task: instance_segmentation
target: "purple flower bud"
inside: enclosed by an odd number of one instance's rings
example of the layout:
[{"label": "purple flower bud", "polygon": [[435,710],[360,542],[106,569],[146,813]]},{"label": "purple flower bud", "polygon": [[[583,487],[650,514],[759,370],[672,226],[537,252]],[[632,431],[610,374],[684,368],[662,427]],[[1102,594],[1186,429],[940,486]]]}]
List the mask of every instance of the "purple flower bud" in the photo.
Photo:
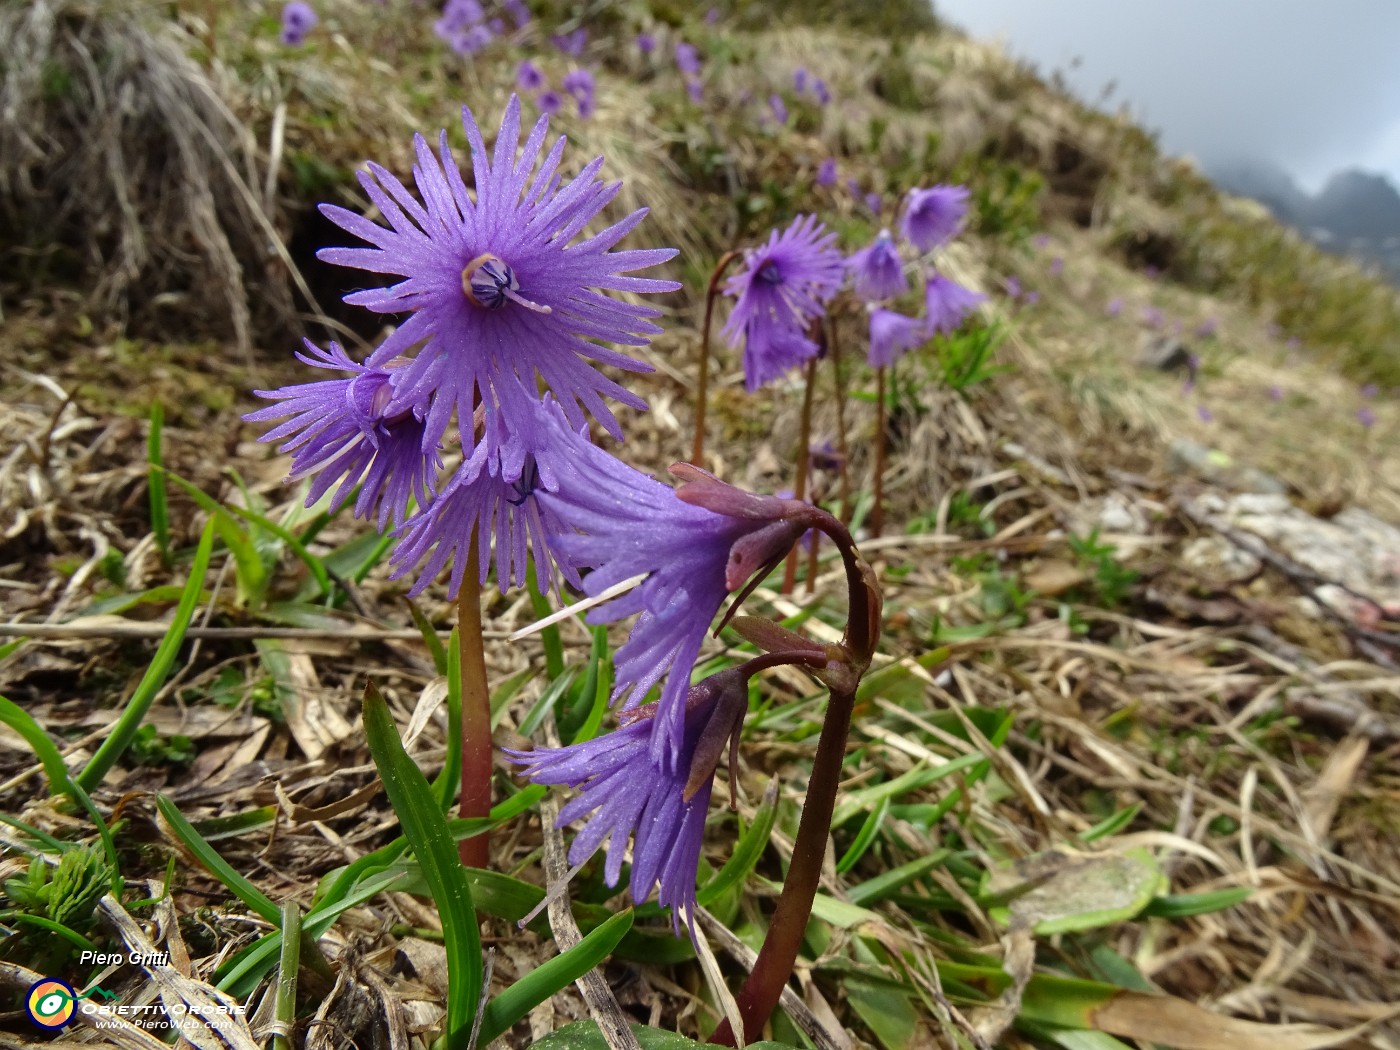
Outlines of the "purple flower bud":
[{"label": "purple flower bud", "polygon": [[694,45],[684,41],[676,43],[675,52],[675,59],[678,70],[686,77],[695,77],[699,76],[702,66],[698,50]]},{"label": "purple flower bud", "polygon": [[306,34],[318,24],[319,18],[311,5],[303,0],[292,0],[282,9],[281,42],[287,46],[301,46]]},{"label": "purple flower bud", "polygon": [[643,32],[637,35],[635,42],[638,49],[644,56],[648,56],[652,55],[656,47],[656,39],[651,33]]}]

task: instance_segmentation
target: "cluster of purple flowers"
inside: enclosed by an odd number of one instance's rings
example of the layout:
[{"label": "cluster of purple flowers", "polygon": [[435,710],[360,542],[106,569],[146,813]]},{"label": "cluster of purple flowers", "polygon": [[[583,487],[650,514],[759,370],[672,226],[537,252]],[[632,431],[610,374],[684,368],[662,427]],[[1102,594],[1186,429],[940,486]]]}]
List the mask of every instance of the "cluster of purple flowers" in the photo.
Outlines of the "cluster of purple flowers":
[{"label": "cluster of purple flowers", "polygon": [[281,18],[281,27],[280,40],[286,46],[293,47],[300,46],[304,41],[305,37],[320,21],[311,5],[303,0],[290,0],[283,8]]},{"label": "cluster of purple flowers", "polygon": [[703,98],[702,63],[698,49],[692,44],[683,40],[676,43],[674,55],[677,68],[686,85],[688,95],[694,103],[699,104]]},{"label": "cluster of purple flowers", "polygon": [[[599,180],[600,157],[569,181],[559,176],[564,141],[546,147],[549,120],[541,118],[521,143],[520,99],[512,97],[491,150],[470,111],[462,111],[475,186],[468,189],[441,133],[437,149],[415,137],[414,193],[381,165],[370,163],[359,181],[386,225],[327,204],[322,213],[368,246],[323,249],[322,260],[392,277],[391,283],[346,295],[348,303],[407,318],[360,362],[338,345],[307,345],[301,361],[340,376],[256,392],[272,403],[243,418],[278,422],[263,438],[293,455],[290,478],[312,478],[309,504],[329,493],[333,509],[352,499],[354,514],[394,528],[393,576],[418,575],[411,591],[420,592],[451,564],[449,593],[456,595],[474,558],[482,585],[493,567],[500,589],[524,584],[532,558],[540,590],[560,577],[596,598],[625,581],[641,581],[591,609],[588,620],[600,624],[637,616],[629,637],[616,653],[614,697],[630,719],[622,728],[600,739],[514,755],[540,783],[575,785],[582,792],[564,812],[565,821],[596,813],[575,840],[570,857],[581,863],[607,840],[606,878],[618,882],[628,838],[634,840],[630,889],[640,903],[659,885],[659,899],[693,927],[696,873],[711,781],[725,742],[734,740],[748,702],[744,674],[729,672],[689,685],[704,639],[727,596],[762,578],[814,523],[811,504],[739,491],[694,467],[675,466],[677,489],[628,466],[588,440],[588,415],[618,439],[622,431],[604,398],[642,409],[646,403],[598,371],[599,364],[634,372],[651,369],[614,347],[646,346],[659,311],[609,294],[673,292],[678,283],[633,275],[674,257],[674,249],[613,249],[644,217],[644,209],[590,235],[583,232],[621,188]],[[835,251],[818,280],[834,288],[842,271]],[[460,463],[444,468],[452,446],[460,446]],[[654,686],[660,699],[642,706]]]},{"label": "cluster of purple flowers", "polygon": [[793,83],[795,92],[800,96],[805,96],[809,91],[818,105],[825,106],[830,102],[831,98],[830,92],[823,78],[811,76],[805,67],[798,67],[793,73]]},{"label": "cluster of purple flowers", "polygon": [[477,0],[447,0],[438,19],[434,23],[434,33],[448,44],[455,53],[465,56],[473,55],[489,45],[495,37],[504,31],[504,24],[499,18],[488,21],[485,10]]},{"label": "cluster of purple flowers", "polygon": [[549,87],[547,76],[535,62],[527,58],[523,60],[517,68],[516,83],[519,90],[534,97],[537,106],[543,115],[556,116],[563,108],[565,94],[574,100],[580,119],[589,119],[596,110],[596,84],[591,71],[581,67],[570,70],[563,78],[563,94]]}]

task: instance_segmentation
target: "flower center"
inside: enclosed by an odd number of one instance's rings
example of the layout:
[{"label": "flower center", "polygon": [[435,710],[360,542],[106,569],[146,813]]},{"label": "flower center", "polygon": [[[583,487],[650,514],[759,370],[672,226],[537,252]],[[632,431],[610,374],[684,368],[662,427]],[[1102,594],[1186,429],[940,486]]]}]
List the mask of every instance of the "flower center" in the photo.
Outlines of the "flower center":
[{"label": "flower center", "polygon": [[782,284],[784,279],[780,268],[775,260],[769,259],[760,265],[755,274],[755,278],[771,285]]},{"label": "flower center", "polygon": [[539,471],[534,455],[526,455],[521,475],[517,480],[512,483],[515,493],[515,498],[507,497],[507,502],[513,506],[520,507],[533,494],[539,483]]},{"label": "flower center", "polygon": [[508,300],[537,313],[548,314],[552,312],[552,307],[535,303],[518,294],[519,282],[512,268],[501,259],[489,253],[483,253],[468,263],[462,272],[462,287],[467,298],[476,305],[492,311],[502,308]]}]

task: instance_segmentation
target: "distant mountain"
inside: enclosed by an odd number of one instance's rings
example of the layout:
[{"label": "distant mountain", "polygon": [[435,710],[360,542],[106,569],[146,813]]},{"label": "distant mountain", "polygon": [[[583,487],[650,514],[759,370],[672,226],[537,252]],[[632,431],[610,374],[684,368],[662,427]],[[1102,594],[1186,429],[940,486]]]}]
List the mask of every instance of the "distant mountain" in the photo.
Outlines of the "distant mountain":
[{"label": "distant mountain", "polygon": [[1286,171],[1274,164],[1261,161],[1245,161],[1217,166],[1210,173],[1212,179],[1226,191],[1260,201],[1281,221],[1297,229],[1315,243],[1328,250],[1380,265],[1392,282],[1400,285],[1400,193],[1386,177],[1350,169],[1334,174],[1315,197],[1304,192]]}]

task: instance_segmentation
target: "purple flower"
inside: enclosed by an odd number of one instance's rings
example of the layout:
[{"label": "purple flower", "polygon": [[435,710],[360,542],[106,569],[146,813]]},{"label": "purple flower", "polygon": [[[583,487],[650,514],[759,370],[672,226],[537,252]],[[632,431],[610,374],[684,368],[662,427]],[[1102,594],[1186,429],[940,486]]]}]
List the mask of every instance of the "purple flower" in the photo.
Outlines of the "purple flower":
[{"label": "purple flower", "polygon": [[653,737],[649,708],[608,735],[560,748],[505,752],[512,760],[526,766],[525,773],[534,783],[571,786],[581,792],[559,811],[560,825],[589,817],[570,845],[569,863],[579,866],[606,843],[605,880],[610,887],[618,883],[629,837],[633,840],[633,860],[628,887],[634,903],[642,904],[658,886],[657,902],[673,911],[673,926],[678,936],[683,915],[693,940],[697,873],[715,771],[726,746],[736,755],[739,734],[748,705],[747,677],[737,668],[714,674],[688,690],[684,703],[683,729],[673,764],[658,763],[648,743]]},{"label": "purple flower", "polygon": [[287,46],[300,46],[303,42],[306,34],[318,24],[319,19],[311,5],[303,0],[292,0],[282,9],[281,42]]},{"label": "purple flower", "polygon": [[546,78],[544,74],[534,62],[527,58],[520,63],[517,70],[516,81],[518,87],[523,91],[533,93],[542,88],[546,83]]},{"label": "purple flower", "polygon": [[813,91],[819,105],[824,106],[830,102],[831,96],[824,79],[818,78],[813,81]]},{"label": "purple flower", "polygon": [[1373,383],[1368,383],[1360,388],[1360,396],[1364,399],[1370,400],[1375,398],[1379,392],[1379,388],[1377,384]]},{"label": "purple flower", "polygon": [[1121,312],[1123,306],[1123,302],[1121,298],[1115,297],[1107,304],[1105,312],[1109,317],[1117,317]]},{"label": "purple flower", "polygon": [[1064,263],[1063,257],[1056,256],[1051,259],[1048,267],[1049,271],[1052,276],[1059,276],[1063,273]]},{"label": "purple flower", "polygon": [[[482,442],[431,502],[396,532],[399,542],[391,557],[392,579],[402,578],[427,559],[409,595],[420,595],[452,558],[449,598],[455,598],[463,581],[473,540],[477,546],[479,583],[484,584],[494,561],[499,591],[525,584],[529,554],[533,554],[537,585],[542,592],[549,590],[555,562],[550,541],[569,529],[554,507],[538,498],[541,493],[558,486],[558,471],[568,468],[573,451],[584,440],[571,432],[557,403],[551,400],[533,410],[537,446],[526,454],[522,468],[513,478],[507,474],[499,457]],[[576,573],[567,565],[560,566],[565,577],[575,586],[581,583]]]},{"label": "purple flower", "polygon": [[944,244],[958,232],[966,217],[969,195],[968,188],[961,186],[938,185],[927,189],[916,189],[910,192],[903,220],[903,234],[921,252],[927,252]]},{"label": "purple flower", "polygon": [[698,51],[694,45],[684,41],[676,43],[675,52],[675,59],[678,70],[686,77],[698,77],[701,71],[701,61]]},{"label": "purple flower", "polygon": [[1216,335],[1218,328],[1218,322],[1213,318],[1206,318],[1198,324],[1194,332],[1195,336],[1203,339],[1212,338]]},{"label": "purple flower", "polygon": [[627,640],[616,652],[614,700],[622,699],[624,709],[636,707],[655,683],[667,676],[658,701],[652,755],[672,761],[682,744],[684,699],[699,649],[726,595],[741,588],[754,574],[765,575],[810,525],[811,504],[742,492],[687,464],[676,464],[670,471],[685,482],[677,491],[578,438],[562,448],[556,489],[539,491],[540,504],[577,531],[552,537],[554,554],[564,572],[591,570],[583,581],[583,590],[591,596],[642,573],[647,577],[640,585],[588,612],[588,623],[607,623],[641,613]]},{"label": "purple flower", "polygon": [[710,26],[716,25],[720,18],[720,13],[717,7],[712,7],[708,9],[704,19],[706,24]]},{"label": "purple flower", "polygon": [[485,19],[485,14],[478,0],[448,0],[442,10],[441,16],[434,24],[434,33],[460,53],[462,49],[462,39],[471,27],[481,26]]},{"label": "purple flower", "polygon": [[924,323],[918,320],[890,310],[876,308],[870,311],[869,324],[870,345],[868,356],[869,365],[878,368],[892,365],[909,350],[923,343],[929,334]]},{"label": "purple flower", "polygon": [[780,125],[786,125],[789,118],[789,112],[781,96],[775,92],[769,95],[769,107],[776,122]]},{"label": "purple flower", "polygon": [[1147,327],[1155,329],[1160,327],[1164,322],[1164,317],[1161,310],[1152,306],[1148,306],[1143,309],[1141,316],[1142,321]]},{"label": "purple flower", "polygon": [[852,196],[860,196],[863,192],[859,179],[853,176],[847,179],[846,187]]},{"label": "purple flower", "polygon": [[[985,300],[985,295],[968,290],[949,278],[936,274],[926,282],[926,319],[927,331],[930,336],[938,332],[953,333],[977,304]],[[1031,301],[1028,295],[1026,301]]]},{"label": "purple flower", "polygon": [[503,5],[505,10],[515,24],[517,28],[522,28],[531,22],[531,14],[528,5],[522,0],[505,0]]},{"label": "purple flower", "polygon": [[1018,299],[1022,295],[1023,289],[1019,279],[1013,275],[1009,275],[1003,282],[1003,286],[1008,297],[1013,300]]},{"label": "purple flower", "polygon": [[814,216],[800,216],[784,232],[773,231],[765,247],[747,253],[745,269],[727,280],[723,292],[737,300],[723,331],[730,346],[737,347],[742,339],[747,390],[753,391],[818,353],[818,346],[805,335],[810,322],[824,313],[824,303],[837,291],[843,276],[843,262],[834,238]]},{"label": "purple flower", "polygon": [[703,100],[703,85],[699,77],[687,77],[685,81],[686,85],[687,94],[692,103],[699,105]]},{"label": "purple flower", "polygon": [[544,116],[553,116],[558,114],[563,106],[563,98],[559,93],[553,90],[547,90],[540,93],[536,98],[536,104]]},{"label": "purple flower", "polygon": [[882,210],[883,204],[881,196],[878,192],[872,191],[865,195],[864,199],[864,203],[867,208],[874,215],[878,216]]},{"label": "purple flower", "polygon": [[1199,420],[1203,423],[1210,423],[1214,421],[1214,416],[1211,410],[1206,406],[1202,404],[1197,406],[1197,415]]},{"label": "purple flower", "polygon": [[636,45],[639,50],[645,56],[650,56],[654,51],[656,47],[656,39],[651,33],[643,32],[636,36]]},{"label": "purple flower", "polygon": [[533,433],[541,377],[572,425],[582,426],[584,407],[615,437],[622,433],[602,394],[639,409],[645,402],[596,370],[593,361],[637,372],[649,367],[598,342],[640,346],[659,329],[647,320],[659,311],[610,298],[605,291],[650,293],[677,289],[676,282],[624,276],[673,257],[673,249],[608,251],[644,217],[643,209],[577,243],[571,243],[621,189],[597,180],[601,156],[566,183],[557,176],[564,141],[557,141],[532,179],[547,133],[547,119],[536,123],[518,159],[520,102],[512,95],[491,153],[469,109],[463,112],[477,194],[470,196],[441,133],[438,155],[417,135],[414,180],[425,203],[420,203],[389,171],[372,162],[359,181],[389,223],[388,229],[336,205],[322,205],[322,213],[372,247],[323,249],[317,256],[327,262],[404,278],[395,284],[350,293],[344,301],[381,313],[410,315],[373,352],[365,364],[381,370],[400,357],[409,358],[392,372],[396,401],[426,406],[424,449],[436,448],[455,411],[464,450],[474,448],[473,413],[478,397],[484,411],[485,440],[503,455],[506,477],[519,477]]},{"label": "purple flower", "polygon": [[1282,401],[1284,397],[1284,392],[1281,386],[1277,384],[1273,384],[1269,387],[1268,394],[1270,401],[1277,403]]},{"label": "purple flower", "polygon": [[1356,417],[1359,424],[1364,428],[1368,430],[1374,426],[1376,419],[1374,411],[1369,405],[1363,405],[1356,411]]},{"label": "purple flower", "polygon": [[1048,234],[1044,233],[1040,233],[1031,239],[1033,247],[1038,250],[1042,250],[1049,246],[1050,242],[1050,238]]},{"label": "purple flower", "polygon": [[805,67],[798,67],[794,72],[793,76],[794,88],[798,94],[804,94],[807,90],[809,75]]},{"label": "purple flower", "polygon": [[591,73],[586,69],[579,68],[572,70],[563,78],[563,89],[576,99],[586,96],[591,98],[595,89],[595,82]]},{"label": "purple flower", "polygon": [[847,261],[847,268],[851,272],[855,294],[867,303],[896,297],[908,290],[908,283],[898,251],[888,229],[882,229],[873,243],[851,255]]},{"label": "purple flower", "polygon": [[581,26],[568,33],[551,35],[551,40],[560,51],[571,57],[577,58],[582,56],[586,47],[588,39],[588,30]]},{"label": "purple flower", "polygon": [[356,484],[363,482],[354,507],[355,516],[368,519],[378,505],[378,528],[382,531],[391,517],[395,524],[402,524],[410,496],[422,504],[428,501],[437,469],[442,466],[436,448],[425,448],[421,406],[394,396],[391,371],[366,367],[352,361],[337,342],[322,349],[307,341],[308,355],[296,354],[299,359],[312,367],[350,372],[353,378],[317,381],[255,392],[259,396],[279,403],[243,415],[245,421],[262,421],[291,417],[259,438],[265,443],[286,439],[278,451],[294,453],[289,481],[315,474],[306,503],[310,507],[340,480],[330,505],[333,511],[343,504]]},{"label": "purple flower", "polygon": [[1039,291],[1031,290],[1024,295],[1023,299],[1024,305],[1033,305],[1039,302],[1041,297]]},{"label": "purple flower", "polygon": [[483,25],[475,25],[449,39],[449,44],[455,53],[465,56],[473,55],[480,51],[490,44],[494,38],[487,26]]},{"label": "purple flower", "polygon": [[826,188],[836,185],[837,180],[837,167],[835,159],[828,157],[823,160],[819,166],[815,178],[816,185]]}]

